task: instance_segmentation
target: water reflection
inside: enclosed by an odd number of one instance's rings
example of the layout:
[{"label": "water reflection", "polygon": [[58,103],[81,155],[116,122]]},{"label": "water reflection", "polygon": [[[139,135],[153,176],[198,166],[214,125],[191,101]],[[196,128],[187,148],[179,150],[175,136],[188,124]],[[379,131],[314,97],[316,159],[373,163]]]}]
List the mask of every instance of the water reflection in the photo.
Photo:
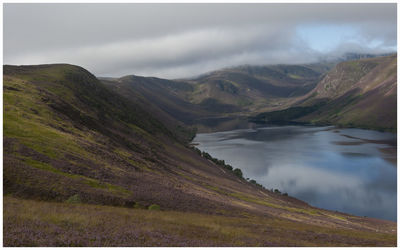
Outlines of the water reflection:
[{"label": "water reflection", "polygon": [[199,143],[198,148],[209,153],[216,158],[224,159],[228,164],[242,169],[246,177],[254,179],[268,188],[277,188],[309,203],[314,206],[356,214],[362,216],[368,216],[396,221],[396,185],[397,181],[396,154],[396,138],[395,134],[357,129],[338,129],[330,127],[285,126],[283,127],[270,127],[258,129],[250,129],[197,135],[194,142]]}]

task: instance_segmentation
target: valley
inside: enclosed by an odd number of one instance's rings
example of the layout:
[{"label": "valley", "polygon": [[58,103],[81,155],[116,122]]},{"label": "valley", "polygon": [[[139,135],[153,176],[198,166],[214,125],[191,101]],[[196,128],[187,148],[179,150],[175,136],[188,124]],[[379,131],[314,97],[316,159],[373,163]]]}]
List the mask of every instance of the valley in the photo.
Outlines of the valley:
[{"label": "valley", "polygon": [[[314,207],[294,197],[281,194],[255,184],[236,174],[224,164],[219,164],[207,158],[190,144],[196,133],[222,131],[276,123],[294,122],[366,128],[396,132],[397,55],[342,62],[300,65],[242,66],[215,71],[195,78],[170,80],[152,77],[126,76],[119,78],[101,78],[78,66],[63,64],[55,64],[28,66],[3,66],[3,83],[4,121],[3,128],[4,246],[155,246],[159,244],[163,246],[396,246],[396,222],[358,216]],[[90,231],[84,235],[76,232]],[[296,236],[286,241],[288,235]]]},{"label": "valley", "polygon": [[335,125],[343,127],[354,127],[395,132],[397,127],[396,112],[392,107],[396,106],[397,96],[396,72],[397,66],[397,54],[374,57],[370,55],[349,56],[350,59],[361,58],[357,60],[318,63],[320,64],[258,66],[241,66],[214,71],[191,79],[168,80],[150,77],[126,76],[127,77],[100,79],[111,89],[128,98],[133,99],[141,97],[146,106],[153,106],[162,112],[156,111],[158,116],[162,113],[167,113],[169,120],[174,120],[196,128],[201,132],[214,132],[248,127],[248,121],[260,124],[283,124],[288,123],[327,125]]}]

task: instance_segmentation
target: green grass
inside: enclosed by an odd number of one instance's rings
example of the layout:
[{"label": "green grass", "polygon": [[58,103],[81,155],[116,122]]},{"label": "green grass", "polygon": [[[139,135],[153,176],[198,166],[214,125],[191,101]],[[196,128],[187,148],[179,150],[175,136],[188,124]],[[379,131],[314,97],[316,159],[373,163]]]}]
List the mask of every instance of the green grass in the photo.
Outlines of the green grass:
[{"label": "green grass", "polygon": [[296,79],[303,79],[303,77],[299,75],[294,74],[290,74],[289,72],[288,76],[291,78]]},{"label": "green grass", "polygon": [[[302,208],[286,206],[277,204],[272,202],[267,202],[266,198],[262,199],[242,193],[237,192],[235,193],[230,192],[222,190],[220,188],[206,184],[202,185],[214,191],[221,194],[230,196],[241,200],[244,201],[256,204],[274,208],[285,210],[289,212],[300,213],[309,215],[313,216],[317,215],[321,215],[321,214],[318,210],[310,208]],[[333,217],[343,220],[347,220],[343,217],[340,217],[336,215]],[[326,216],[330,216],[330,214],[325,214]]]},{"label": "green grass", "polygon": [[121,156],[125,158],[128,158],[132,156],[132,153],[124,149],[120,148],[116,148],[115,147],[114,152]]},{"label": "green grass", "polygon": [[[89,152],[83,147],[88,144],[97,145],[96,141],[92,134],[78,129],[55,113],[42,98],[41,92],[37,89],[35,85],[26,81],[31,80],[40,81],[38,80],[48,81],[53,77],[58,78],[59,70],[54,71],[50,70],[48,78],[42,77],[40,73],[34,76],[20,75],[19,78],[8,77],[4,77],[4,86],[9,88],[18,89],[14,90],[5,89],[3,96],[4,100],[4,121],[3,128],[4,136],[18,140],[18,143],[22,144],[33,150],[50,158],[65,161],[71,161],[64,155],[69,154],[83,159],[87,159],[100,166],[105,162],[95,154]],[[47,163],[13,153],[26,164],[32,167],[58,174],[70,178],[79,179],[90,187],[104,189],[117,194],[127,195],[131,192],[118,186],[100,182],[94,179],[79,175],[66,173],[54,167]],[[122,149],[118,148],[116,152],[124,157],[130,156],[129,152]],[[63,88],[68,93],[68,89],[61,87],[64,85],[56,84],[48,88],[52,91],[57,87],[60,92]],[[62,128],[68,132],[62,131],[56,127]],[[67,95],[63,91],[59,95]],[[85,163],[79,162],[75,164],[81,165]],[[61,72],[66,68],[62,67]],[[69,100],[66,96],[65,100]]]},{"label": "green grass", "polygon": [[156,204],[153,204],[149,206],[148,209],[149,210],[154,210],[152,211],[156,210],[156,211],[160,210],[160,206]]},{"label": "green grass", "polygon": [[256,204],[284,210],[291,212],[306,214],[311,215],[311,216],[319,214],[318,210],[317,210],[310,208],[305,209],[305,208],[292,207],[281,205],[261,199],[254,197],[241,193],[229,193],[230,196],[237,198],[241,200]]},{"label": "green grass", "polygon": [[120,148],[116,148],[112,151],[115,153],[125,160],[126,161],[133,166],[149,172],[157,173],[157,171],[149,167],[144,163],[142,163],[132,159],[132,152],[127,151],[127,150]]},{"label": "green grass", "polygon": [[[168,211],[146,210],[94,205],[42,202],[18,199],[6,196],[4,200],[4,246],[158,246],[158,243],[162,246],[396,246],[396,234],[343,229],[309,225],[288,220],[257,216],[248,213],[245,217],[235,217]],[[18,230],[22,224],[25,230]]]},{"label": "green grass", "polygon": [[78,179],[89,186],[95,188],[104,189],[113,193],[120,194],[124,195],[124,196],[133,194],[132,193],[132,192],[121,187],[107,183],[99,182],[98,180],[81,175],[74,174],[70,174],[62,171],[46,163],[34,160],[30,158],[22,156],[19,156],[19,158],[22,158],[24,162],[30,166],[47,171],[61,175],[70,178]]},{"label": "green grass", "polygon": [[42,153],[52,158],[57,158],[62,156],[60,152],[69,152],[73,154],[88,156],[85,150],[74,140],[74,136],[69,133],[66,133],[54,128],[55,125],[66,128],[72,132],[82,135],[82,133],[69,124],[62,121],[62,119],[54,115],[54,112],[45,104],[40,101],[40,96],[39,91],[29,84],[17,79],[10,80],[5,78],[4,85],[5,86],[21,89],[21,91],[4,91],[3,97],[4,99],[4,118],[3,131],[5,136],[12,138],[17,138],[22,143],[38,152]]},{"label": "green grass", "polygon": [[243,107],[248,106],[253,104],[253,102],[247,99],[241,98],[243,99],[239,99],[237,102],[237,105]]},{"label": "green grass", "polygon": [[96,188],[105,189],[110,191],[114,193],[124,194],[125,195],[129,195],[133,193],[119,186],[113,185],[112,184],[99,182],[100,181],[90,178],[81,176],[79,176],[85,180],[84,183],[85,183],[92,187]]},{"label": "green grass", "polygon": [[76,203],[81,203],[81,200],[79,195],[77,194],[74,195],[70,197],[66,200],[67,203],[78,204]]}]

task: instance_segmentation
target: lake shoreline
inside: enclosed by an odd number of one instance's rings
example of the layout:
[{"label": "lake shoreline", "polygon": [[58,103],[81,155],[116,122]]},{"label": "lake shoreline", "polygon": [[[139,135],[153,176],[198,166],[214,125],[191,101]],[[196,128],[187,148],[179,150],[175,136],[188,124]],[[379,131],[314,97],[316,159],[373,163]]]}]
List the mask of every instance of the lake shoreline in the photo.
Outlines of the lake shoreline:
[{"label": "lake shoreline", "polygon": [[[289,129],[299,127],[309,130],[317,130],[317,133],[328,133],[333,136],[343,129],[333,125],[321,127],[314,124],[310,124],[299,126],[292,125],[288,126],[276,126],[269,124],[268,126],[264,126],[240,129],[236,130],[215,132],[213,133],[197,133],[192,143],[197,143],[196,147],[209,153],[214,157],[225,160],[228,163],[235,167],[241,168],[244,172],[244,175],[249,178],[255,180],[268,188],[277,188],[283,192],[287,192],[291,196],[306,202],[313,206],[320,207],[324,209],[340,211],[347,213],[349,212],[345,210],[320,206],[304,198],[304,194],[300,195],[297,195],[289,190],[284,189],[262,181],[262,178],[256,175],[250,174],[248,169],[244,168],[240,165],[235,165],[231,158],[214,152],[204,147],[204,143],[198,141],[199,136],[214,134],[218,135],[228,148],[229,144],[229,140],[239,140],[237,143],[241,140],[238,136],[231,135],[237,133],[243,133],[250,137],[258,133],[255,131],[270,130],[282,128]],[[379,160],[379,164],[384,164],[378,159],[383,158],[389,164],[396,164],[397,160],[397,157],[393,157],[393,152],[397,152],[390,147],[397,146],[397,142],[396,134],[388,132],[384,132],[365,129],[346,128],[343,130],[354,130],[358,133],[365,134],[372,134],[375,136],[386,136],[395,138],[396,140],[372,140],[363,138],[359,136],[336,135],[341,140],[335,140],[329,143],[328,144],[332,147],[339,147],[346,150],[353,147],[369,147],[377,145],[387,145],[387,147],[381,148],[379,150],[381,154],[389,155],[389,157],[380,157],[374,152],[374,158],[363,152],[347,152],[337,153],[337,157],[345,159],[350,161],[352,168],[356,168],[361,173],[363,173],[361,167],[363,158],[374,159]],[[264,145],[258,140],[251,142],[251,144]],[[366,215],[369,217],[384,219],[380,217]],[[250,163],[242,165],[245,166],[253,165]],[[273,171],[278,171],[274,166]],[[337,142],[345,141],[343,143],[334,143]],[[247,150],[245,146],[242,151]],[[363,216],[365,215],[359,214],[357,216]],[[372,167],[367,164],[368,168]],[[295,133],[291,130],[291,134]],[[217,148],[215,144],[213,148]],[[236,157],[234,153],[232,157]],[[349,214],[356,214],[351,212]],[[250,159],[255,157],[249,157]],[[397,169],[396,167],[392,169]]]},{"label": "lake shoreline", "polygon": [[393,128],[375,127],[362,125],[346,124],[340,124],[328,122],[315,122],[291,121],[269,122],[264,122],[266,121],[252,119],[252,117],[246,116],[235,116],[212,117],[206,117],[196,121],[193,126],[197,127],[197,131],[200,133],[205,133],[220,132],[244,128],[252,128],[268,126],[284,126],[288,125],[309,126],[334,126],[337,128],[351,128],[368,130],[382,132],[388,132],[392,133],[397,134],[397,128]]}]

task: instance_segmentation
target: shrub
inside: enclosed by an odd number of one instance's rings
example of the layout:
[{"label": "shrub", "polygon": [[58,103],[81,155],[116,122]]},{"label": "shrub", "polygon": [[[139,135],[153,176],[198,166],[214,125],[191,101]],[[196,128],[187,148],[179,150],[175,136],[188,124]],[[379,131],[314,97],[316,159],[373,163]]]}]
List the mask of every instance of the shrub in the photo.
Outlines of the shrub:
[{"label": "shrub", "polygon": [[201,156],[202,154],[201,150],[197,149],[199,148],[194,147],[194,151]]},{"label": "shrub", "polygon": [[229,170],[232,171],[233,169],[234,168],[230,165],[228,164],[227,163],[224,167]]},{"label": "shrub", "polygon": [[70,197],[66,200],[67,203],[78,204],[76,203],[81,203],[81,200],[79,195],[77,194],[74,195]]},{"label": "shrub", "polygon": [[233,172],[237,177],[242,178],[243,178],[243,174],[241,170],[242,169],[236,168],[233,170]]},{"label": "shrub", "polygon": [[264,186],[258,183],[256,183],[256,187],[257,186],[263,189],[266,189]]},{"label": "shrub", "polygon": [[149,206],[148,209],[149,210],[160,210],[160,206],[156,204],[153,204]]},{"label": "shrub", "polygon": [[135,202],[134,206],[132,206],[136,209],[145,209],[148,207],[146,205],[139,201],[140,202]]},{"label": "shrub", "polygon": [[275,193],[281,194],[281,192],[277,189],[275,189],[274,192]]},{"label": "shrub", "polygon": [[202,154],[202,156],[209,160],[213,159],[212,158],[211,155],[206,152],[203,151]]}]

